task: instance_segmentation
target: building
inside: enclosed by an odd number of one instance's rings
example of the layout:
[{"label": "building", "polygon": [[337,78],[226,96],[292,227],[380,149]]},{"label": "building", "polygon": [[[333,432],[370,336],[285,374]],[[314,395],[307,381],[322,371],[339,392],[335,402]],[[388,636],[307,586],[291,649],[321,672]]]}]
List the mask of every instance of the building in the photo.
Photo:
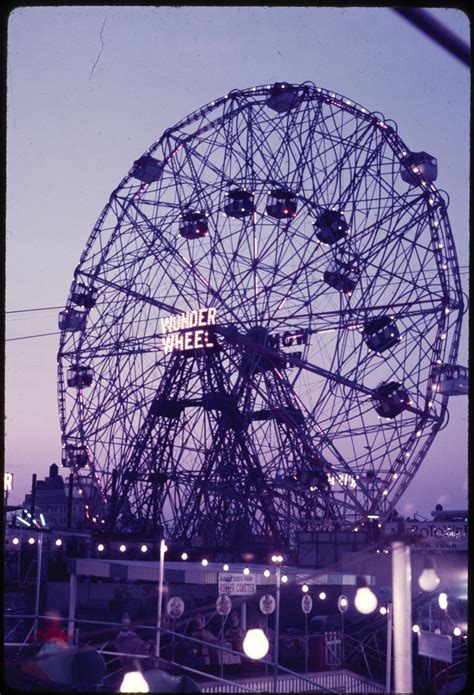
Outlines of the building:
[{"label": "building", "polygon": [[[66,528],[68,519],[68,498],[69,490],[59,472],[58,466],[54,463],[50,466],[49,475],[43,480],[36,481],[35,500],[35,515],[42,513],[48,526],[52,529]],[[85,506],[77,488],[73,485],[71,508],[71,528],[79,530],[85,528]],[[27,510],[31,510],[32,500],[32,494],[28,493],[25,497],[23,507]]]}]

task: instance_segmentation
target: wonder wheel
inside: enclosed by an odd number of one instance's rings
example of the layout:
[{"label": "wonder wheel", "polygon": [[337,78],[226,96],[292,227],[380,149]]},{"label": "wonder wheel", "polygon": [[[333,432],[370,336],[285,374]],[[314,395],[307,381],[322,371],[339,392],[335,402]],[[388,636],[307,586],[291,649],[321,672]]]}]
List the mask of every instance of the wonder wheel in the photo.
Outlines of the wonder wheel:
[{"label": "wonder wheel", "polygon": [[397,134],[396,124],[339,95],[311,84],[278,83],[234,91],[204,106],[165,132],[135,163],[111,195],[90,236],[77,267],[60,323],[61,334],[58,361],[59,402],[64,464],[72,470],[87,502],[91,525],[163,535],[176,543],[238,552],[245,546],[294,548],[299,529],[351,528],[373,516],[385,519],[414,476],[445,419],[449,389],[440,386],[442,377],[455,367],[463,307],[456,255],[447,213],[447,195],[436,188],[437,162],[429,153],[410,150]]}]

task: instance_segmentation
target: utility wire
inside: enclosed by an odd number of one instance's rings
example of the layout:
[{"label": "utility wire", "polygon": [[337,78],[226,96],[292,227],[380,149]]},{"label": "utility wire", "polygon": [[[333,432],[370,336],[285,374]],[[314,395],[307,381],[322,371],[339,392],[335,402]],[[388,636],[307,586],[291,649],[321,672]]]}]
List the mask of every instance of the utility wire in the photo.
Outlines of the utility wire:
[{"label": "utility wire", "polygon": [[43,307],[42,307],[27,309],[11,310],[5,311],[5,314],[13,314],[24,313],[41,311],[52,310],[61,309],[65,307],[62,304],[61,306]]},{"label": "utility wire", "polygon": [[8,338],[4,341],[7,342],[21,340],[33,338],[43,337],[46,336],[57,335],[61,332],[57,331],[54,331],[56,332],[37,334],[12,338]]}]

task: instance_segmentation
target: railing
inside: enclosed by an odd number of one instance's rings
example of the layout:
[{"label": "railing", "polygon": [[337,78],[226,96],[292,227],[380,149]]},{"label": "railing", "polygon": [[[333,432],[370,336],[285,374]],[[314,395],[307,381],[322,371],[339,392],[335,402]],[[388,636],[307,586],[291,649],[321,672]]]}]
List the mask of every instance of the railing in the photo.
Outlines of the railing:
[{"label": "railing", "polygon": [[[385,688],[381,684],[375,683],[346,670],[329,672],[307,673],[304,677],[297,673],[279,675],[277,683],[277,693],[303,693],[307,692],[342,693],[385,693]],[[273,679],[269,677],[256,677],[250,678],[235,679],[229,686],[213,683],[200,683],[201,691],[207,693],[236,693],[243,692],[249,689],[253,692],[273,692]]]},{"label": "railing", "polygon": [[[278,664],[278,677],[276,681],[276,693],[295,692],[348,693],[381,693],[385,691],[383,686],[347,670],[329,671],[303,674],[294,672]],[[275,683],[271,675],[226,679],[222,670],[220,677],[160,656],[159,667],[177,667],[180,671],[198,677],[201,682],[200,686],[203,692],[216,693],[273,692]],[[112,640],[102,638],[100,645],[95,644],[96,650],[107,658],[109,674],[104,677],[104,681],[117,676],[122,668],[114,668],[123,657],[141,660],[150,658],[149,654],[129,654],[110,649]],[[21,621],[27,634],[22,642],[5,642],[5,647],[25,647],[31,643],[31,630],[27,632],[28,620],[34,621],[35,615],[5,615],[5,619]],[[209,647],[208,642],[163,628],[162,633],[193,645]],[[100,626],[107,629],[121,627],[121,623],[75,619],[75,623],[85,626]],[[224,661],[225,654],[243,656],[243,654],[217,642],[211,645],[219,654],[220,662]],[[137,629],[143,628],[155,633],[156,627],[136,625]],[[261,664],[273,669],[273,662],[262,660]],[[75,635],[75,643],[78,643],[78,629]],[[38,616],[39,621],[48,616]],[[91,641],[96,644],[97,639]],[[111,674],[110,667],[114,669]]]}]

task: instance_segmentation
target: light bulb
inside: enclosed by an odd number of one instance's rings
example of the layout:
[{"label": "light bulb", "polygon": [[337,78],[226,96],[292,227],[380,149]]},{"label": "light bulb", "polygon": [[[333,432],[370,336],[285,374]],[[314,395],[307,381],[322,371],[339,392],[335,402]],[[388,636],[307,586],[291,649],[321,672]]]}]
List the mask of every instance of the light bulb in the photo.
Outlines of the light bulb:
[{"label": "light bulb", "polygon": [[354,605],[359,612],[363,614],[371,614],[376,608],[378,603],[377,598],[367,585],[366,580],[362,577],[357,577],[357,583],[358,589],[357,589],[354,600]]},{"label": "light bulb", "polygon": [[448,605],[447,597],[447,593],[441,592],[438,598],[439,606],[442,610],[446,610]]},{"label": "light bulb", "polygon": [[206,567],[208,564],[208,560],[204,558],[201,562],[202,566]]},{"label": "light bulb", "polygon": [[187,560],[188,558],[188,554],[185,552],[184,551],[181,555],[181,559],[183,560]]},{"label": "light bulb", "polygon": [[269,569],[265,569],[263,573],[265,577],[269,577],[270,575],[271,574]]},{"label": "light bulb", "polygon": [[304,584],[303,583],[302,588],[303,593],[307,593],[309,590],[309,589],[308,585]]},{"label": "light bulb", "polygon": [[121,683],[119,692],[124,693],[149,693],[149,686],[142,673],[138,671],[134,671],[126,673]]},{"label": "light bulb", "polygon": [[248,657],[252,659],[261,659],[267,654],[269,647],[268,639],[262,629],[258,628],[259,629],[252,629],[248,630],[243,642],[243,650]]},{"label": "light bulb", "polygon": [[435,591],[438,586],[440,582],[440,579],[435,571],[433,563],[428,557],[425,562],[424,568],[418,579],[418,583],[420,587],[423,591],[430,592]]}]

